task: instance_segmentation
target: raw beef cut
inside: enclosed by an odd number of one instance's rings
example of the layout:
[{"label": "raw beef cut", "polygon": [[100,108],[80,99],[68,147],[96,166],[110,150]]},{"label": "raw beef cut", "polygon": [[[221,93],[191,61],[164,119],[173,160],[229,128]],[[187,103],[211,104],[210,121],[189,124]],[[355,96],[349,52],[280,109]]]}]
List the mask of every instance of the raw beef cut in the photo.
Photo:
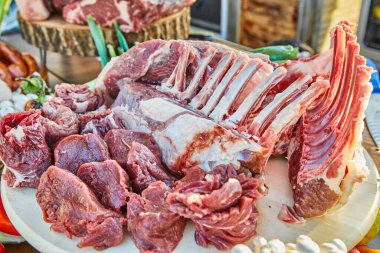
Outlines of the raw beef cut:
[{"label": "raw beef cut", "polygon": [[51,166],[42,176],[36,195],[37,201],[41,208],[45,222],[52,223],[51,230],[61,233],[65,233],[70,239],[74,236],[79,237],[83,237],[78,245],[79,248],[88,247],[93,247],[98,250],[102,250],[120,244],[123,238],[123,225],[126,223],[124,218],[115,212],[106,209],[99,203],[94,194],[85,183],[84,183],[75,175],[67,171],[54,166]]},{"label": "raw beef cut", "polygon": [[105,142],[98,135],[94,134],[87,134],[83,135],[72,135],[63,139],[57,146],[54,151],[55,165],[60,168],[65,169],[75,174],[76,174],[80,166],[86,163],[95,162],[102,162],[109,159],[109,154],[107,146]]},{"label": "raw beef cut", "polygon": [[208,173],[200,180],[189,182],[189,178],[184,177],[188,183],[179,183],[173,192],[169,193],[167,199],[171,211],[176,213],[183,217],[191,219],[196,224],[195,239],[198,245],[205,247],[211,244],[221,250],[228,250],[237,244],[246,242],[252,237],[256,235],[256,230],[258,214],[255,204],[255,202],[263,196],[259,191],[260,185],[260,181],[250,175],[242,174],[238,174],[233,165],[218,165],[212,171]]},{"label": "raw beef cut", "polygon": [[104,104],[105,100],[104,93],[97,89],[91,91],[87,85],[77,85],[71,84],[63,83],[55,86],[55,91],[53,101],[59,104],[65,105],[77,113],[84,113],[89,111],[93,111],[97,109]]},{"label": "raw beef cut", "polygon": [[45,170],[52,164],[52,153],[45,140],[45,130],[43,126],[44,120],[39,110],[29,110],[29,111],[17,113],[9,114],[3,117],[0,121],[0,156],[6,167],[6,171],[3,178],[7,183],[9,187],[37,187],[39,182],[40,177]]},{"label": "raw beef cut", "polygon": [[36,21],[45,20],[50,17],[50,12],[48,4],[48,1],[42,0],[16,0],[17,6],[20,13],[23,19]]},{"label": "raw beef cut", "polygon": [[80,1],[78,0],[47,0],[52,2],[52,5],[55,11],[60,12],[62,12],[63,8],[67,5],[73,3],[77,1]]},{"label": "raw beef cut", "polygon": [[165,199],[170,189],[162,182],[158,181],[152,184],[142,192],[141,196],[134,193],[130,194],[130,199],[127,205],[127,211],[128,229],[132,238],[140,252],[145,253],[151,252],[164,253],[172,252],[176,247],[182,238],[186,223],[185,219],[170,211]]},{"label": "raw beef cut", "polygon": [[46,140],[48,144],[52,147],[62,139],[70,135],[79,133],[79,123],[77,114],[75,113],[69,108],[63,105],[59,105],[53,102],[44,102],[42,109],[42,115],[48,120],[45,120],[44,125],[46,132]]},{"label": "raw beef cut", "polygon": [[97,23],[104,27],[112,27],[114,21],[118,21],[121,30],[126,33],[133,32],[138,32],[151,23],[160,18],[179,11],[185,7],[191,6],[196,0],[169,0],[171,1],[163,0],[154,1],[152,0],[108,0],[97,1],[81,0],[67,5],[63,8],[63,17],[67,22],[77,24],[86,24],[86,18],[88,15],[92,15]]},{"label": "raw beef cut", "polygon": [[322,216],[338,202],[346,201],[356,183],[366,179],[367,171],[363,156],[363,149],[360,144],[363,127],[364,111],[367,106],[372,87],[369,81],[373,69],[366,66],[364,57],[359,55],[359,45],[356,41],[356,37],[352,31],[352,24],[345,22],[341,22],[334,29],[332,33],[334,55],[333,65],[330,77],[331,87],[318,104],[306,111],[299,123],[292,139],[288,150],[289,164],[289,178],[294,191],[294,207],[297,214],[305,217]]},{"label": "raw beef cut", "polygon": [[157,157],[144,145],[134,141],[131,145],[131,147],[128,153],[127,162],[127,172],[131,178],[134,191],[140,193],[155,181],[162,181],[171,188],[173,184],[173,179],[169,176],[167,172],[161,163],[160,159]]},{"label": "raw beef cut", "polygon": [[152,136],[152,135],[145,133],[122,129],[114,129],[109,131],[106,135],[104,139],[107,144],[110,154],[111,158],[115,160],[125,169],[127,168],[128,156],[128,152],[129,152],[133,142],[137,142],[145,146],[160,160],[160,152],[158,147]]},{"label": "raw beef cut", "polygon": [[125,207],[127,203],[128,190],[131,190],[130,180],[127,174],[120,166],[116,161],[112,160],[108,160],[103,162],[95,162],[83,164],[78,170],[77,175],[82,181],[86,183],[95,194],[100,202],[102,204],[107,208],[113,210],[117,212],[121,212],[123,207]]},{"label": "raw beef cut", "polygon": [[92,133],[97,134],[104,137],[107,132],[112,129],[120,129],[124,128],[124,127],[119,117],[115,113],[110,110],[98,112],[97,111],[93,112],[89,112],[79,117],[80,124],[80,128],[81,134]]}]

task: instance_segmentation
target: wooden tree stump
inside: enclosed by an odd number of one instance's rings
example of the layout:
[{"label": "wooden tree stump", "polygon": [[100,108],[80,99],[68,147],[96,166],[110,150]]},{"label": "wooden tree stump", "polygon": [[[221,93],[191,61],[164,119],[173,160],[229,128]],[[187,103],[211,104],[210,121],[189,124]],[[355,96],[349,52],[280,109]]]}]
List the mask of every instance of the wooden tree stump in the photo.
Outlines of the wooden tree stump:
[{"label": "wooden tree stump", "polygon": [[[18,17],[20,25],[22,38],[29,43],[39,48],[69,56],[73,55],[88,56],[96,56],[97,52],[90,30],[88,26],[76,25],[65,22],[60,15],[55,15],[45,21],[26,21],[19,15]],[[126,39],[131,46],[136,42],[141,42],[153,39],[187,39],[190,32],[190,8],[185,8],[179,12],[173,14],[162,18],[154,22],[138,33],[128,33],[124,34]],[[112,28],[104,28],[103,30],[106,43],[117,45],[117,39],[116,34]]]}]

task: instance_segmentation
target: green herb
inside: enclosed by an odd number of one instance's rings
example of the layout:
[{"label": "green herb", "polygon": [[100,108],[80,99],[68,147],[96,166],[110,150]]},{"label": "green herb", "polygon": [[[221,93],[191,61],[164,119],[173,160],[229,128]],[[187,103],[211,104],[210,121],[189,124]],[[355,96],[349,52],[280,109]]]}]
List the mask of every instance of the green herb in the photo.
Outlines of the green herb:
[{"label": "green herb", "polygon": [[2,23],[4,18],[7,14],[11,3],[13,1],[9,0],[0,0],[0,35],[1,33]]},{"label": "green herb", "polygon": [[115,50],[115,49],[111,44],[107,44],[107,46],[108,52],[111,58],[115,57],[117,56]]},{"label": "green herb", "polygon": [[271,61],[279,61],[293,59],[297,57],[299,51],[298,47],[294,47],[290,45],[285,45],[287,46],[271,46],[259,48],[252,50],[253,53],[260,53],[264,54],[269,55]]},{"label": "green herb", "polygon": [[27,78],[18,78],[15,80],[21,81],[21,90],[22,90],[24,94],[33,94],[37,95],[37,99],[35,101],[42,103],[46,101],[46,95],[50,93],[50,91],[44,80],[43,80],[39,74],[35,74]]},{"label": "green herb", "polygon": [[129,47],[125,38],[123,34],[120,29],[119,25],[117,21],[114,21],[114,29],[116,33],[119,45],[123,50],[125,53],[129,48]]},{"label": "green herb", "polygon": [[90,15],[87,16],[87,21],[97,49],[99,57],[100,57],[102,66],[103,68],[108,62],[108,60],[107,51],[103,34],[102,29],[98,26],[96,25],[94,20],[92,16]]}]

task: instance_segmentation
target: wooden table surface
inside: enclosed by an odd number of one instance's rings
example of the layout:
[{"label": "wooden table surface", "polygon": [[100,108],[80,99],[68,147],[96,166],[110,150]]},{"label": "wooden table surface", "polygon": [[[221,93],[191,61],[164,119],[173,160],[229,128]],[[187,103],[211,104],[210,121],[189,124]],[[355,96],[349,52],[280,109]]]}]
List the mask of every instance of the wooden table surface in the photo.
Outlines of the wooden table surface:
[{"label": "wooden table surface", "polygon": [[[64,82],[79,84],[87,82],[97,77],[101,68],[99,61],[92,57],[81,57],[77,56],[69,57],[63,56],[56,53],[48,52],[47,57],[47,65],[49,72],[50,86],[53,86],[59,83]],[[39,50],[23,41],[19,34],[3,36],[1,40],[12,45],[16,48],[24,52],[28,52],[34,56],[39,60]],[[378,169],[380,169],[380,152],[376,148],[373,140],[368,131],[367,127],[366,127],[363,134],[363,145],[372,157]],[[6,253],[33,253],[38,252],[27,243],[23,243],[18,245],[6,245]]]}]

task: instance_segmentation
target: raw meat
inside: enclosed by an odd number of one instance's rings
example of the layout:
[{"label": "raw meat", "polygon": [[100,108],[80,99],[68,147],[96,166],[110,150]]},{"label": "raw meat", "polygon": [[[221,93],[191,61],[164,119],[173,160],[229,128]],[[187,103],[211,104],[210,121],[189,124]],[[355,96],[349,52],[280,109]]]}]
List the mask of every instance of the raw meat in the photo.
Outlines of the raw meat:
[{"label": "raw meat", "polygon": [[170,177],[161,163],[160,159],[153,154],[146,146],[137,142],[132,142],[131,147],[128,153],[127,164],[127,171],[132,180],[133,187],[134,191],[140,193],[155,181],[162,181],[171,188],[173,184],[173,179]]},{"label": "raw meat", "polygon": [[120,166],[116,161],[112,160],[108,160],[103,162],[95,162],[83,164],[78,170],[77,175],[82,181],[86,183],[95,194],[102,205],[117,212],[121,212],[123,207],[125,207],[127,203],[128,194],[128,190],[131,190],[130,180],[127,174]]},{"label": "raw meat", "polygon": [[52,147],[62,139],[70,135],[79,133],[79,123],[77,114],[75,113],[69,108],[63,105],[59,105],[53,102],[44,102],[42,109],[42,115],[48,120],[45,120],[44,125],[46,132],[46,140],[48,144]]},{"label": "raw meat", "polygon": [[62,83],[62,84],[55,86],[55,92],[53,100],[54,101],[59,104],[62,104],[68,107],[77,113],[84,113],[89,111],[93,111],[97,109],[105,103],[104,93],[100,90],[96,89],[94,91],[90,91],[89,87],[86,85],[76,85],[72,84]]},{"label": "raw meat", "polygon": [[80,1],[78,0],[47,0],[52,2],[52,5],[55,11],[60,12],[62,12],[63,8],[67,5],[73,3],[77,1]]},{"label": "raw meat", "polygon": [[75,174],[76,174],[80,166],[86,163],[95,162],[102,162],[109,159],[109,154],[107,146],[105,142],[98,135],[94,134],[87,134],[83,135],[72,135],[63,139],[57,146],[54,151],[55,165],[60,168],[65,169]]},{"label": "raw meat", "polygon": [[367,171],[363,156],[363,149],[360,144],[363,126],[364,112],[368,102],[372,87],[369,81],[373,69],[366,67],[364,57],[359,55],[359,46],[352,31],[352,25],[347,22],[341,22],[334,29],[332,33],[334,60],[330,77],[331,87],[319,102],[305,113],[298,124],[288,150],[289,164],[289,178],[294,191],[294,207],[297,214],[306,217],[319,216],[323,215],[337,203],[346,201],[356,183],[366,179]]},{"label": "raw meat", "polygon": [[97,134],[104,137],[107,132],[112,129],[120,129],[124,128],[124,127],[119,117],[115,113],[110,110],[98,112],[97,111],[93,112],[89,112],[79,117],[80,124],[81,134],[92,133]]},{"label": "raw meat", "polygon": [[44,119],[41,115],[41,111],[37,110],[29,110],[29,111],[17,113],[9,114],[3,117],[0,121],[0,155],[1,159],[7,167],[3,178],[7,183],[9,187],[37,187],[39,182],[40,177],[43,173],[52,163],[52,153],[45,140],[45,130],[43,126]]},{"label": "raw meat", "polygon": [[99,203],[94,194],[85,183],[73,174],[67,171],[54,166],[51,166],[42,176],[36,195],[37,201],[42,210],[45,222],[52,223],[51,230],[61,233],[65,233],[70,239],[74,236],[79,237],[83,237],[78,245],[79,248],[88,247],[93,247],[98,250],[102,250],[120,244],[123,238],[123,226],[127,221],[115,212],[106,209]]},{"label": "raw meat", "polygon": [[118,21],[121,30],[126,33],[133,32],[138,32],[154,21],[160,18],[179,11],[185,7],[191,6],[196,0],[187,0],[183,1],[177,0],[161,0],[157,1],[149,0],[105,0],[97,1],[82,0],[66,5],[63,10],[63,17],[67,22],[77,24],[86,24],[86,18],[88,15],[92,15],[97,23],[104,27],[112,27],[114,21]]},{"label": "raw meat", "polygon": [[[259,191],[259,180],[243,173],[238,175],[233,165],[218,165],[210,172],[205,175],[203,179],[186,183],[179,183],[173,192],[168,193],[167,201],[171,210],[183,217],[191,219],[196,225],[195,239],[198,245],[206,247],[210,244],[214,245],[220,250],[228,250],[237,244],[246,242],[256,234],[256,229],[258,214],[255,204],[256,200],[260,199],[262,195]],[[185,179],[189,182],[189,177]]]},{"label": "raw meat", "polygon": [[127,205],[127,211],[128,229],[131,234],[132,238],[140,252],[145,253],[151,252],[164,253],[172,252],[176,247],[182,238],[186,223],[185,219],[174,213],[169,210],[169,207],[165,200],[170,189],[162,182],[158,181],[152,184],[142,192],[141,196],[134,193],[130,194],[130,199]]},{"label": "raw meat", "polygon": [[146,133],[122,129],[115,129],[109,131],[106,135],[104,139],[107,144],[110,154],[111,158],[115,160],[125,169],[127,168],[128,158],[128,153],[130,150],[133,142],[137,142],[147,147],[155,156],[158,160],[161,157],[159,148],[151,135]]},{"label": "raw meat", "polygon": [[48,19],[50,15],[50,11],[46,1],[44,0],[16,0],[16,3],[19,11],[22,17],[26,20],[39,21]]}]

